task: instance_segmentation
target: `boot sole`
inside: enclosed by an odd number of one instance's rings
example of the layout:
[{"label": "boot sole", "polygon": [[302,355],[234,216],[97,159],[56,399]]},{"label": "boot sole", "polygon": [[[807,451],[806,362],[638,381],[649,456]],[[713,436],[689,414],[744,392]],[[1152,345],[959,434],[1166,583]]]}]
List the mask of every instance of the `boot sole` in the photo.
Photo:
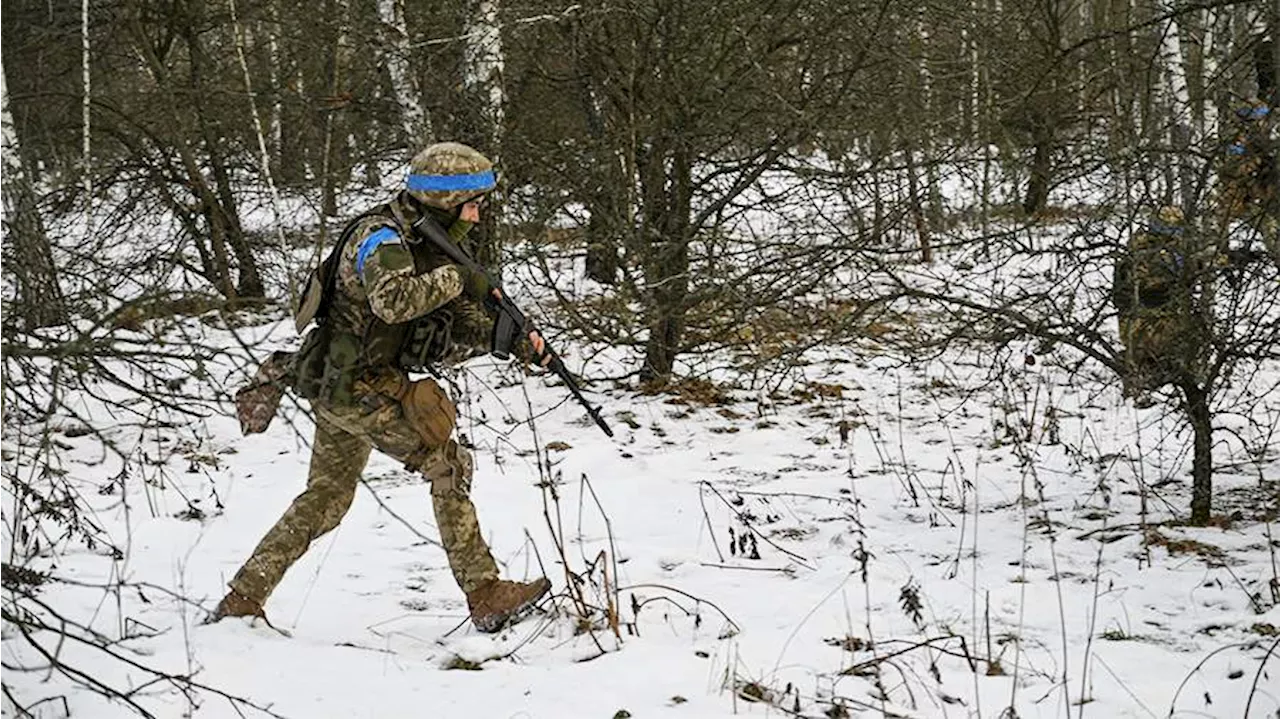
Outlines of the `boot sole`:
[{"label": "boot sole", "polygon": [[546,596],[550,589],[549,582],[541,592],[505,615],[493,617],[490,621],[478,622],[473,618],[473,624],[481,633],[492,634],[521,621],[529,615],[542,597]]}]

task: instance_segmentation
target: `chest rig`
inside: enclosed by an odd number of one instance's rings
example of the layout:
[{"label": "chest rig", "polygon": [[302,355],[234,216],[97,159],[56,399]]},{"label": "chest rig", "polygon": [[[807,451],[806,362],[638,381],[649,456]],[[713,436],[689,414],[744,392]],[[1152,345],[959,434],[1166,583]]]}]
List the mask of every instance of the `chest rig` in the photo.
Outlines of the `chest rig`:
[{"label": "chest rig", "polygon": [[347,224],[325,260],[312,272],[295,320],[300,331],[313,320],[317,323],[306,335],[299,353],[298,370],[294,388],[300,396],[337,405],[353,404],[353,387],[357,379],[390,371],[425,372],[445,358],[453,348],[452,338],[453,314],[447,305],[408,322],[386,323],[374,315],[368,299],[354,297],[339,287],[338,272],[344,252],[353,238],[354,230],[368,219],[375,218],[396,229],[405,240],[413,259],[415,274],[424,274],[448,263],[446,258],[418,240],[411,228],[406,228],[388,204],[357,217]]}]

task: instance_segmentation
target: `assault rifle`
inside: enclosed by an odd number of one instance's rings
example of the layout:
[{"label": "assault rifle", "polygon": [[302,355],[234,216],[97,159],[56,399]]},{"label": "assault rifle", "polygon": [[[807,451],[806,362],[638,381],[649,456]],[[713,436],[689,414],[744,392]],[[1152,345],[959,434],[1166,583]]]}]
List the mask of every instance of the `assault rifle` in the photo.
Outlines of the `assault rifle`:
[{"label": "assault rifle", "polygon": [[[491,290],[498,289],[500,297],[495,297],[491,294],[486,297],[486,304],[497,312],[491,346],[491,354],[500,359],[507,359],[518,342],[537,328],[510,299],[506,293],[485,268],[455,244],[444,229],[425,213],[422,218],[412,225],[415,233],[430,240],[436,247],[457,264],[486,277]],[[544,351],[536,357],[540,363],[549,356],[550,360],[545,366],[563,381],[574,398],[583,406],[599,428],[609,437],[614,437],[613,432],[601,415],[601,407],[593,407],[584,396],[573,377],[560,358],[548,345],[544,343]]]}]

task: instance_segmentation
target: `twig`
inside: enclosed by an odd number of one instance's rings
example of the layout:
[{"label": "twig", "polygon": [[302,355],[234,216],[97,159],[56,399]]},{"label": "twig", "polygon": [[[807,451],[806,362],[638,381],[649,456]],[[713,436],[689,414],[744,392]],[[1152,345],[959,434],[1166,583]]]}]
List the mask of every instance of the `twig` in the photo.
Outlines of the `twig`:
[{"label": "twig", "polygon": [[703,604],[706,604],[717,611],[731,626],[735,634],[741,632],[740,626],[722,610],[719,606],[714,603],[686,592],[667,585],[655,583],[642,583],[617,587],[619,592],[645,588],[658,589],[675,593]]},{"label": "twig", "polygon": [[964,653],[960,656],[966,658],[971,668],[976,671],[976,664],[967,649],[967,643],[962,635],[945,635],[914,643],[907,647],[884,655],[879,655],[869,660],[857,663],[839,672],[842,676],[855,675],[868,668],[875,666],[889,659],[909,653],[916,650],[928,647],[933,649],[935,644],[949,640],[959,640]]},{"label": "twig", "polygon": [[1257,691],[1258,685],[1264,669],[1270,657],[1280,645],[1280,638],[1277,638],[1270,646],[1258,666],[1242,716],[1246,718],[1250,716],[1250,710],[1252,703]]},{"label": "twig", "polygon": [[712,568],[743,570],[751,571],[774,572],[781,573],[791,577],[795,577],[795,572],[794,568],[790,566],[782,567],[740,566],[720,563],[700,562],[700,566]]},{"label": "twig", "polygon": [[613,568],[614,588],[613,592],[609,592],[609,572],[605,570],[605,590],[609,605],[609,617],[611,626],[620,643],[622,639],[618,625],[618,616],[619,596],[616,586],[619,579],[618,568],[617,551],[611,521],[585,472],[581,476],[581,482],[590,493],[598,509],[605,524],[609,545],[609,557]]},{"label": "twig", "polygon": [[[1170,701],[1170,708],[1167,716],[1172,717],[1176,712],[1176,705],[1182,691],[1193,676],[1211,659],[1217,655],[1228,650],[1236,649],[1249,646],[1250,642],[1242,642],[1226,645],[1218,648],[1206,655],[1182,680]],[[1274,643],[1272,649],[1274,649]]]},{"label": "twig", "polygon": [[785,549],[761,533],[709,482],[704,480],[700,483],[710,489],[737,517],[748,530],[757,537],[784,554],[794,559],[809,569],[816,569],[807,558]]},{"label": "twig", "polygon": [[705,495],[700,485],[699,500],[707,530],[713,545],[721,562],[726,560],[719,546],[716,537],[716,532],[711,522],[705,502]]},{"label": "twig", "polygon": [[382,509],[408,529],[412,533],[424,542],[434,546],[443,548],[443,545],[438,541],[426,536],[417,529],[407,520],[394,511],[380,496],[367,479],[362,478],[360,482],[369,492]]},{"label": "twig", "polygon": [[1116,681],[1119,686],[1145,711],[1155,719],[1159,719],[1157,715],[1127,686],[1101,656],[1097,656],[1096,658],[1099,663]]}]

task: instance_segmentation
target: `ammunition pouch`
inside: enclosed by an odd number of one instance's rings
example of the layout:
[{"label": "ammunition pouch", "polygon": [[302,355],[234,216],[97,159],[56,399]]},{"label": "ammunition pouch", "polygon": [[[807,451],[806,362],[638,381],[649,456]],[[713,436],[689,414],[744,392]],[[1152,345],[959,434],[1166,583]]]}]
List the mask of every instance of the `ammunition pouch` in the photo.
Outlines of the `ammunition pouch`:
[{"label": "ammunition pouch", "polygon": [[298,394],[306,399],[324,401],[341,407],[353,404],[353,387],[360,364],[361,344],[360,337],[349,333],[335,332],[327,321],[309,331],[299,352],[298,374],[293,387]]},{"label": "ammunition pouch", "polygon": [[405,420],[415,431],[423,443],[408,465],[417,470],[428,453],[445,445],[456,427],[457,408],[437,382],[431,379],[411,381],[403,371],[388,370],[363,375],[355,381],[356,394],[360,395],[359,403],[366,412],[377,412],[397,402],[402,412]]},{"label": "ammunition pouch", "polygon": [[397,358],[397,365],[406,371],[420,373],[441,362],[453,349],[452,333],[453,315],[449,310],[441,308],[411,322],[405,333]]},{"label": "ammunition pouch", "polygon": [[353,387],[359,365],[361,349],[361,340],[357,335],[346,333],[335,333],[329,344],[320,385],[320,398],[338,406],[348,406],[354,403]]},{"label": "ammunition pouch", "polygon": [[411,382],[401,401],[406,420],[414,427],[426,447],[433,449],[444,446],[452,434],[456,425],[457,415],[457,408],[437,382],[431,379],[423,379]]}]

